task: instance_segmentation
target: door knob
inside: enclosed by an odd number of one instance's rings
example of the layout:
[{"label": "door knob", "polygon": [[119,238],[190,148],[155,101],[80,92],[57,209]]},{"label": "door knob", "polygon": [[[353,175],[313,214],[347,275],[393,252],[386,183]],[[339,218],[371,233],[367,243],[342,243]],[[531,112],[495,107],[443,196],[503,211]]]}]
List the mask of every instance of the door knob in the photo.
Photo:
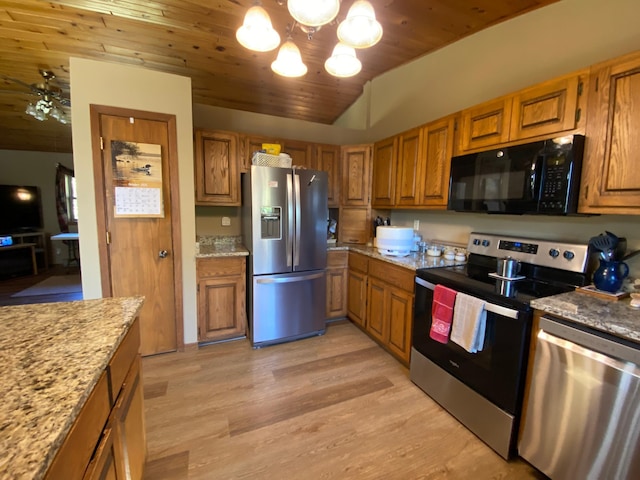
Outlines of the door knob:
[{"label": "door knob", "polygon": [[166,258],[168,254],[167,250],[160,250],[158,254],[159,258]]}]

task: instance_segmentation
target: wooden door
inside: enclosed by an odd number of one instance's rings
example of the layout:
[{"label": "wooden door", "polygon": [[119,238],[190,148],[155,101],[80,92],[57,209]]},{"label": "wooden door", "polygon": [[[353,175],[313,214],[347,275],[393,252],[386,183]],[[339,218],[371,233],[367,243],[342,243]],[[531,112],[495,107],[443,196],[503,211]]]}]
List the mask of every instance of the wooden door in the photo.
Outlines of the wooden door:
[{"label": "wooden door", "polygon": [[371,202],[373,207],[389,207],[395,205],[395,190],[397,166],[398,137],[393,137],[381,141],[374,144],[374,151],[372,163],[372,197]]},{"label": "wooden door", "polygon": [[317,169],[328,172],[328,208],[337,208],[340,204],[340,147],[335,145],[318,145],[316,148],[316,157]]},{"label": "wooden door", "polygon": [[370,277],[368,281],[367,296],[367,318],[366,329],[369,334],[374,338],[385,344],[388,333],[388,326],[386,302],[386,292],[387,288],[386,283],[374,277]]},{"label": "wooden door", "polygon": [[510,133],[510,141],[557,133],[575,128],[578,120],[577,110],[578,106],[578,98],[581,92],[580,86],[581,80],[578,74],[547,82],[523,91],[515,96],[513,100]]},{"label": "wooden door", "polygon": [[252,161],[252,157],[254,153],[262,149],[262,144],[274,144],[283,145],[281,140],[270,137],[255,135],[244,135],[240,142],[239,163],[239,168],[241,173],[249,172]]},{"label": "wooden door", "polygon": [[[182,281],[181,276],[176,127],[175,116],[104,107],[92,106],[91,112],[94,149],[94,170],[96,178],[96,197],[101,276],[103,297],[144,295],[145,300],[140,313],[141,333],[141,354],[146,355],[174,351],[182,344]],[[135,143],[142,149],[149,149],[143,144],[159,146],[161,154],[154,164],[162,173],[154,172],[153,179],[161,181],[162,215],[122,217],[115,212],[115,187],[123,188],[125,181],[130,187],[146,185],[146,175],[140,172],[137,159],[134,154],[113,161],[112,154],[117,152],[118,144],[114,141]],[[127,180],[115,180],[113,164],[119,165],[129,176]],[[142,190],[134,189],[137,195]]]},{"label": "wooden door", "polygon": [[370,198],[370,179],[371,145],[358,145],[356,146],[346,146],[341,148],[342,165],[343,169],[342,176],[341,204],[345,206],[368,206]]},{"label": "wooden door", "polygon": [[348,274],[347,299],[347,307],[348,317],[363,328],[365,326],[366,318],[366,306],[367,284],[367,275],[359,271],[349,270]]},{"label": "wooden door", "polygon": [[318,169],[314,157],[314,152],[313,145],[310,143],[300,141],[288,140],[284,140],[283,152],[289,154],[292,159],[292,165],[309,169]]},{"label": "wooden door", "polygon": [[238,171],[238,156],[237,151],[238,137],[236,133],[197,130],[195,134],[195,181],[196,203],[200,205],[240,206],[240,175]]},{"label": "wooden door", "polygon": [[640,108],[640,54],[635,53],[618,59],[595,66],[590,81],[586,135],[585,155],[583,163],[579,212],[584,213],[634,214],[640,214],[640,171],[638,158],[640,157],[640,117],[638,113]]},{"label": "wooden door", "polygon": [[416,128],[399,135],[398,150],[398,161],[395,203],[396,206],[414,206],[418,203],[419,197],[418,189],[419,185],[418,171],[421,158],[424,153],[422,145],[424,140],[422,128]]},{"label": "wooden door", "polygon": [[387,297],[389,321],[388,341],[387,345],[390,351],[394,353],[401,361],[408,365],[410,357],[411,337],[411,333],[413,317],[413,295],[403,290],[391,287],[389,287]]},{"label": "wooden door", "polygon": [[451,116],[424,126],[423,145],[424,152],[421,156],[421,161],[418,176],[421,182],[418,205],[446,209],[448,200],[449,181],[451,160],[453,153],[454,122],[455,118]]},{"label": "wooden door", "polygon": [[488,102],[465,110],[460,113],[461,121],[459,132],[458,153],[463,153],[469,150],[505,143],[509,141],[509,134],[511,114],[512,98],[508,97]]}]

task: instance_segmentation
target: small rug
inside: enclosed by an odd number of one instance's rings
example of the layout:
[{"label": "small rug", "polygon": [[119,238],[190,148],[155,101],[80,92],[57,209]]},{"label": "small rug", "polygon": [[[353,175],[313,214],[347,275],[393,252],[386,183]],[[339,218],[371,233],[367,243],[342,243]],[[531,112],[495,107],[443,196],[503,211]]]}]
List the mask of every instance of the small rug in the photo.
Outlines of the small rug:
[{"label": "small rug", "polygon": [[12,297],[37,296],[42,295],[59,294],[76,293],[82,291],[81,282],[81,276],[77,274],[75,275],[63,275],[50,277],[32,286],[12,295]]}]

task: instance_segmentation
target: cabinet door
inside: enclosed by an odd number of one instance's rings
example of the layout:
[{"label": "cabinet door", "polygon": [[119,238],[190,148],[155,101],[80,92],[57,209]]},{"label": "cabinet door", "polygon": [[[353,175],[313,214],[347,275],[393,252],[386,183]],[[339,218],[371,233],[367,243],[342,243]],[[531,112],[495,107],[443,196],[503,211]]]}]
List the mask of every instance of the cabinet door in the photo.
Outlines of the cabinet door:
[{"label": "cabinet door", "polygon": [[587,118],[585,156],[583,163],[583,170],[579,211],[585,213],[640,214],[640,169],[637,164],[640,153],[640,118],[638,111],[640,104],[640,54],[632,54],[612,62],[608,62],[595,66],[589,83],[590,87]]},{"label": "cabinet door", "polygon": [[387,345],[390,351],[404,363],[408,365],[410,359],[411,337],[413,314],[413,295],[403,290],[389,286],[386,299],[388,311],[388,334]]},{"label": "cabinet door", "polygon": [[316,148],[316,155],[317,169],[328,172],[328,208],[334,208],[339,207],[340,201],[340,182],[341,178],[340,171],[340,147],[335,145],[318,145]]},{"label": "cabinet door", "polygon": [[512,98],[508,97],[482,104],[462,111],[460,115],[460,123],[458,149],[460,153],[470,150],[508,142],[511,114]]},{"label": "cabinet door", "polygon": [[388,336],[388,324],[386,298],[387,284],[384,282],[374,277],[369,277],[368,281],[367,296],[367,317],[366,330],[371,336],[384,344]]},{"label": "cabinet door", "polygon": [[342,205],[347,206],[365,206],[369,205],[370,197],[370,182],[371,145],[343,146],[341,150],[342,164],[342,186],[341,197]]},{"label": "cabinet door", "polygon": [[108,423],[103,432],[102,438],[97,448],[93,458],[84,475],[82,480],[119,480],[116,468],[116,459],[113,438],[114,437],[112,425]]},{"label": "cabinet door", "polygon": [[116,424],[114,442],[117,478],[136,480],[142,480],[146,456],[146,446],[143,397],[141,370],[141,359],[139,355],[133,363],[124,383],[114,410]]},{"label": "cabinet door", "polygon": [[455,120],[453,116],[443,119],[424,126],[423,139],[423,151],[418,176],[420,180],[419,199],[418,205],[446,209],[448,199],[448,194],[451,158],[453,154]]},{"label": "cabinet door", "polygon": [[346,294],[347,290],[347,269],[344,267],[335,267],[333,268],[327,268],[326,273],[327,291],[326,304],[326,317],[330,319],[345,317],[347,314]]},{"label": "cabinet door", "polygon": [[397,155],[398,141],[396,136],[379,142],[375,143],[373,148],[374,152],[372,162],[372,197],[371,202],[373,207],[387,207],[395,205],[395,191],[397,164]]},{"label": "cabinet door", "polygon": [[257,151],[262,150],[262,143],[271,144],[277,144],[282,145],[282,141],[273,137],[262,136],[258,135],[243,135],[240,142],[241,144],[239,162],[241,172],[249,172],[253,154]]},{"label": "cabinet door", "polygon": [[511,141],[575,129],[578,118],[578,98],[580,91],[580,75],[574,75],[541,84],[533,88],[525,90],[514,96],[512,108],[510,136]]},{"label": "cabinet door", "polygon": [[343,207],[340,210],[338,226],[338,235],[340,243],[365,244],[369,241],[372,229],[370,219],[370,209],[366,207],[359,208]]},{"label": "cabinet door", "polygon": [[399,135],[398,148],[398,161],[395,203],[396,206],[413,206],[417,204],[419,199],[418,191],[419,183],[418,172],[422,157],[424,153],[423,148],[423,128],[417,128]]},{"label": "cabinet door", "polygon": [[246,334],[245,293],[246,284],[245,277],[245,258],[222,258],[220,259],[199,259],[197,267],[198,273],[198,341],[203,342],[220,340],[241,337]]},{"label": "cabinet door", "polygon": [[238,137],[235,133],[223,132],[212,132],[197,129],[195,139],[195,180],[196,204],[203,205],[217,205],[240,206],[240,177],[237,166],[238,161],[237,150]]},{"label": "cabinet door", "polygon": [[348,317],[357,324],[364,328],[366,323],[366,306],[367,284],[367,275],[361,272],[350,269],[348,275],[348,286],[347,290],[348,294],[347,303],[347,309]]},{"label": "cabinet door", "polygon": [[292,159],[292,165],[309,169],[318,169],[315,160],[313,144],[305,142],[290,140],[284,140],[283,145],[283,152],[289,154]]}]

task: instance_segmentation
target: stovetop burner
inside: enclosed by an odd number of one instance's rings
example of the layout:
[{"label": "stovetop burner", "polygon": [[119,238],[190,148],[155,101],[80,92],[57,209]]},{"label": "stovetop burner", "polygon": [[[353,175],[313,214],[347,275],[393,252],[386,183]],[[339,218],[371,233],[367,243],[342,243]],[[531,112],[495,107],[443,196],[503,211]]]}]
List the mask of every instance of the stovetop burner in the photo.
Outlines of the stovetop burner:
[{"label": "stovetop burner", "polygon": [[[517,306],[528,305],[532,299],[549,296],[574,290],[577,286],[584,286],[589,282],[587,273],[588,245],[527,239],[474,232],[470,237],[468,248],[470,255],[466,265],[417,270],[417,276],[434,284],[443,284],[451,288],[484,298],[491,301]],[[521,268],[517,277],[507,280],[502,278],[496,273],[497,259],[509,256],[521,262]]]}]

